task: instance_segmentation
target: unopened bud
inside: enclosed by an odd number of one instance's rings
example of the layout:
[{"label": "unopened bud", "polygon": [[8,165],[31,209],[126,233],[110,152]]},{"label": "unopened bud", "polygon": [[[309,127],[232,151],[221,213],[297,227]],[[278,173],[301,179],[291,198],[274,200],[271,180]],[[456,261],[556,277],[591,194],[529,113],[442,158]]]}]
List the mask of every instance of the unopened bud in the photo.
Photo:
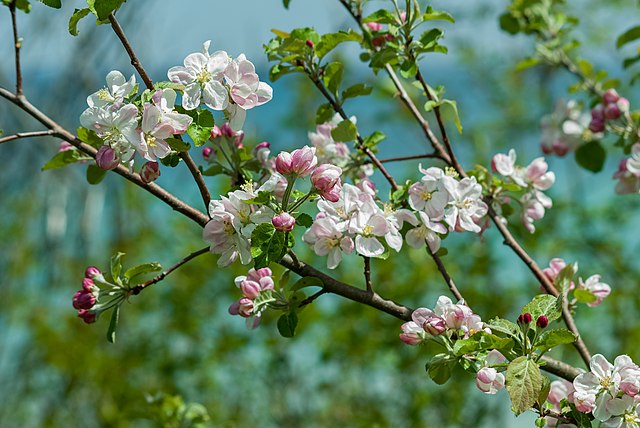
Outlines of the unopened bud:
[{"label": "unopened bud", "polygon": [[288,232],[292,231],[295,225],[295,218],[288,213],[284,212],[272,218],[272,223],[276,230],[283,232]]},{"label": "unopened bud", "polygon": [[589,130],[595,133],[597,133],[604,132],[605,128],[605,122],[604,120],[594,119],[596,118],[592,119],[589,125]]},{"label": "unopened bud", "polygon": [[91,293],[84,290],[79,290],[81,291],[76,292],[73,297],[72,302],[74,308],[79,310],[84,309],[90,309],[94,305],[96,301],[96,297]]},{"label": "unopened bud", "polygon": [[540,328],[546,328],[549,322],[548,318],[544,315],[540,315],[537,320],[536,323],[536,325]]},{"label": "unopened bud", "polygon": [[518,318],[518,323],[521,324],[527,325],[532,322],[532,317],[530,313],[524,313],[526,314],[521,314]]},{"label": "unopened bud", "polygon": [[95,275],[96,276],[101,276],[102,274],[100,270],[96,267],[94,266],[90,266],[85,269],[85,278],[88,278],[93,279]]},{"label": "unopened bud", "polygon": [[314,43],[311,40],[307,39],[305,42],[306,45],[311,49],[315,48],[314,47]]},{"label": "unopened bud", "polygon": [[73,148],[73,145],[65,141],[62,141],[59,146],[58,152],[62,152],[70,150]]},{"label": "unopened bud", "polygon": [[369,22],[365,25],[372,31],[379,31],[382,29],[382,25],[379,23],[373,22]]},{"label": "unopened bud", "polygon": [[231,138],[235,137],[235,133],[229,124],[230,123],[224,123],[219,129],[220,132],[222,136],[229,138]]},{"label": "unopened bud", "polygon": [[210,138],[213,140],[222,136],[222,133],[220,128],[216,125],[214,125],[211,131],[211,133]]},{"label": "unopened bud", "polygon": [[603,95],[603,100],[605,105],[615,103],[621,98],[615,89],[608,89]]},{"label": "unopened bud", "polygon": [[209,147],[205,147],[202,151],[203,158],[207,161],[210,161],[213,153],[213,149]]},{"label": "unopened bud", "polygon": [[617,119],[621,116],[621,112],[619,107],[618,107],[617,103],[612,103],[610,104],[609,104],[605,107],[604,112],[606,119],[612,120],[616,120]]},{"label": "unopened bud", "polygon": [[112,170],[116,168],[119,164],[120,160],[116,152],[111,147],[107,145],[101,146],[96,155],[96,164],[101,168],[105,170]]},{"label": "unopened bud", "polygon": [[161,174],[160,173],[159,166],[157,162],[149,162],[151,161],[145,163],[142,167],[140,172],[140,176],[143,182],[147,184],[152,182],[156,180]]},{"label": "unopened bud", "polygon": [[97,317],[96,313],[85,309],[82,309],[78,311],[78,317],[80,317],[85,323],[90,324],[95,322]]}]

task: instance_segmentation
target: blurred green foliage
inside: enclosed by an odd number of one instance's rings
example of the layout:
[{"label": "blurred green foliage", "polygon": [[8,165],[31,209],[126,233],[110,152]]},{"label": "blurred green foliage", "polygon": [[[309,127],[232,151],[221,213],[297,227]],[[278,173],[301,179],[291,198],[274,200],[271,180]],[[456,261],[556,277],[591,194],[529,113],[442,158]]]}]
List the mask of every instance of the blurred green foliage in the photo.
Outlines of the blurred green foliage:
[{"label": "blurred green foliage", "polygon": [[[2,246],[0,267],[0,426],[167,427],[197,425],[223,427],[425,426],[430,427],[515,426],[506,393],[488,397],[476,390],[472,380],[460,370],[446,386],[437,386],[426,377],[424,363],[437,349],[407,347],[398,340],[400,321],[366,307],[325,294],[301,313],[296,337],[282,339],[270,314],[256,331],[246,331],[243,320],[227,315],[228,305],[239,296],[232,278],[246,271],[239,265],[221,271],[212,255],[202,256],[123,305],[117,344],[105,342],[106,319],[88,327],[75,317],[70,298],[80,286],[84,268],[91,263],[105,269],[111,254],[126,251],[128,264],[158,261],[166,267],[203,245],[198,227],[111,173],[97,188],[85,183],[83,166],[39,173],[40,166],[56,151],[56,140],[16,142],[0,146],[0,193]],[[614,292],[598,308],[579,307],[576,320],[590,349],[611,358],[623,352],[640,361],[640,336],[638,282],[637,198],[613,195],[613,161],[597,176],[580,169],[570,160],[551,159],[551,168],[559,177],[551,193],[554,203],[534,236],[514,224],[515,234],[541,266],[555,256],[579,262],[581,275],[601,273]],[[482,51],[481,40],[471,40],[478,18],[496,28],[501,4],[455,5],[456,26],[448,30],[449,56],[443,66],[436,57],[423,63],[428,81],[448,87],[447,96],[458,101],[466,132],[453,142],[468,169],[478,162],[487,167],[492,154],[513,146],[528,160],[539,155],[537,126],[540,116],[550,111],[570,80],[564,73],[543,67],[516,74],[511,71],[527,41],[492,35],[505,49]],[[474,311],[487,320],[495,316],[515,319],[522,305],[538,292],[536,282],[517,258],[506,249],[494,228],[479,238],[466,234],[447,239],[445,263]],[[431,306],[446,289],[431,259],[423,252],[405,248],[400,255],[373,262],[374,288],[387,297],[412,307]],[[52,92],[38,100],[44,111],[66,118],[62,124],[74,130],[84,97],[102,80],[87,63],[97,59],[92,47],[111,52],[94,31],[86,30],[77,41],[74,54],[52,78]],[[381,157],[425,150],[418,128],[388,95],[390,88],[382,75],[372,80],[374,102],[352,103],[359,124],[371,131],[382,122],[389,140],[381,143]],[[279,87],[291,108],[249,139],[268,140],[280,150],[286,147],[277,140],[304,142],[320,100],[307,82],[287,78]],[[200,207],[196,186],[190,189],[189,175],[179,169],[166,172],[160,182]],[[1,124],[7,134],[34,125],[13,108],[0,104]],[[363,285],[361,260],[354,255],[335,272],[344,282]],[[415,176],[417,163],[393,166],[399,182]],[[579,360],[572,348],[566,346],[553,355],[579,365]],[[65,91],[60,86],[79,70],[83,84]],[[347,62],[345,76],[362,74],[362,64]],[[130,32],[135,13],[123,9],[123,25]],[[325,265],[307,250],[300,250],[300,257],[321,266]],[[225,191],[225,183],[211,181],[214,194]],[[595,1],[578,2],[604,16],[611,10],[595,11]],[[1,83],[11,82],[12,75],[1,75]]]}]

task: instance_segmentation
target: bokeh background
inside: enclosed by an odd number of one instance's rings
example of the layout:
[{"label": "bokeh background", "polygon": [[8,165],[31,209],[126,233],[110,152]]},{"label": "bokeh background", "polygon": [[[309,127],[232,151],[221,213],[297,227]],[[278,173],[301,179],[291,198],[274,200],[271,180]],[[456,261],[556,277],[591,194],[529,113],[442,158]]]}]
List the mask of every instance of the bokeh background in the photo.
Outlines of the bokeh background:
[{"label": "bokeh background", "polygon": [[[427,378],[423,365],[437,349],[407,347],[398,340],[400,321],[368,308],[327,294],[302,312],[297,337],[283,340],[269,314],[257,330],[247,331],[241,318],[228,316],[227,306],[239,296],[232,280],[244,268],[218,269],[214,255],[200,257],[124,306],[116,344],[105,341],[107,319],[88,327],[77,318],[70,302],[88,264],[106,268],[110,255],[125,251],[125,266],[156,260],[167,266],[203,245],[199,227],[112,173],[97,187],[86,184],[84,165],[40,173],[41,166],[57,151],[59,140],[38,138],[0,145],[0,427],[114,427],[189,426],[172,411],[207,412],[209,427],[276,427],[375,426],[411,427],[532,426],[533,415],[511,416],[506,391],[489,397],[476,390],[469,375],[457,371],[449,383],[439,387]],[[544,66],[522,73],[513,72],[513,65],[534,49],[530,40],[500,33],[497,21],[505,1],[447,2],[438,0],[433,7],[450,11],[458,19],[456,25],[444,24],[450,55],[429,55],[421,64],[430,84],[446,86],[448,98],[457,99],[464,127],[462,136],[448,126],[464,165],[489,164],[491,154],[514,146],[523,162],[540,156],[539,118],[552,111],[556,100],[569,97],[566,90],[573,78]],[[611,151],[604,171],[596,175],[580,170],[572,159],[548,159],[558,181],[550,192],[555,202],[533,236],[516,224],[513,231],[541,266],[555,256],[578,262],[583,277],[600,272],[615,291],[599,308],[579,307],[577,321],[591,349],[611,358],[624,352],[640,362],[638,307],[638,197],[614,195],[612,175],[622,154]],[[311,25],[323,34],[353,25],[337,1],[294,0],[286,11],[279,0],[141,0],[128,2],[117,15],[143,64],[154,80],[166,80],[166,71],[211,38],[213,48],[248,56],[265,80],[270,66],[261,50],[275,28],[284,30]],[[25,93],[33,103],[69,129],[75,129],[87,95],[103,86],[105,73],[116,68],[128,76],[135,72],[109,26],[94,26],[90,17],[81,22],[79,38],[67,34],[68,17],[84,2],[66,0],[59,11],[34,2],[30,15],[19,14],[20,33],[24,40],[23,59]],[[449,254],[444,260],[473,309],[487,319],[497,316],[515,319],[522,305],[538,292],[535,280],[503,243],[494,228],[479,238],[466,233],[446,240]],[[345,45],[336,56],[347,62],[347,83],[366,82],[376,86],[371,97],[346,104],[363,132],[384,131],[389,139],[381,144],[381,157],[424,153],[427,149],[419,129],[406,115],[383,75],[373,76],[358,59],[358,48]],[[320,98],[306,80],[288,75],[274,84],[274,98],[269,104],[251,111],[245,128],[248,142],[270,141],[274,152],[307,144]],[[623,81],[622,91],[635,106],[640,99],[620,68],[624,55],[613,48],[616,35],[638,20],[636,2],[578,0],[569,6],[583,20],[576,37],[583,42],[581,54]],[[430,258],[422,252],[404,248],[400,256],[373,263],[374,282],[379,293],[412,307],[431,306],[446,289]],[[0,8],[0,86],[11,88],[15,85],[8,9]],[[199,208],[203,204],[185,168],[163,169],[159,183]],[[0,104],[0,127],[7,133],[40,129],[35,122],[3,100]],[[335,272],[343,281],[362,284],[360,260],[354,255]],[[417,177],[417,161],[390,166],[399,181]],[[579,365],[574,349],[567,347],[554,355]],[[228,182],[209,180],[213,194],[226,193]],[[302,258],[323,266],[307,249],[299,249]],[[373,1],[370,8],[388,6],[388,2]],[[378,180],[383,195],[389,188]]]}]

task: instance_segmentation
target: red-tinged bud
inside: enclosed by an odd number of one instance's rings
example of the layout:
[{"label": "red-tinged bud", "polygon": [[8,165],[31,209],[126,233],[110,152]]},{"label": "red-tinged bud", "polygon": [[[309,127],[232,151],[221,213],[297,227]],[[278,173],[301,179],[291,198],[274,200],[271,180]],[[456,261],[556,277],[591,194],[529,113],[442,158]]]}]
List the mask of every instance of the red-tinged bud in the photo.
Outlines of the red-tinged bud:
[{"label": "red-tinged bud", "polygon": [[73,297],[72,302],[74,308],[79,310],[84,309],[90,309],[94,305],[96,301],[96,297],[91,293],[84,290],[79,290],[81,291],[76,292]]},{"label": "red-tinged bud", "polygon": [[97,317],[96,313],[85,309],[82,309],[78,311],[78,317],[80,317],[85,323],[90,324],[94,323],[96,321],[96,317]]},{"label": "red-tinged bud", "polygon": [[213,149],[209,147],[205,147],[202,151],[203,158],[207,161],[210,161],[214,153]]},{"label": "red-tinged bud", "polygon": [[98,290],[98,289],[92,279],[88,278],[83,278],[82,285],[82,287],[85,292],[92,293]]},{"label": "red-tinged bud", "polygon": [[621,115],[621,113],[620,109],[617,104],[618,103],[612,103],[610,104],[609,104],[605,107],[604,112],[606,119],[610,120],[614,120],[618,119]]},{"label": "red-tinged bud", "polygon": [[60,144],[58,151],[58,152],[62,152],[67,151],[73,149],[73,145],[65,141],[62,141]]},{"label": "red-tinged bud", "polygon": [[295,225],[295,218],[288,213],[284,212],[272,218],[272,223],[276,230],[283,232],[288,232],[292,231]]},{"label": "red-tinged bud", "polygon": [[262,149],[270,149],[270,143],[269,143],[265,141],[263,142],[262,142],[257,145],[256,146],[254,150],[257,152],[258,151]]},{"label": "red-tinged bud", "polygon": [[604,120],[594,119],[596,118],[592,119],[589,125],[589,130],[595,133],[605,132],[605,122]]},{"label": "red-tinged bud", "polygon": [[245,280],[240,283],[240,289],[245,297],[252,300],[256,299],[259,295],[261,291],[260,284],[254,281]]},{"label": "red-tinged bud", "polygon": [[243,148],[243,144],[242,143],[244,139],[244,135],[245,137],[244,131],[240,130],[241,131],[236,132],[233,138],[233,145],[237,147],[236,148],[240,149]]},{"label": "red-tinged bud", "polygon": [[244,297],[235,302],[229,307],[228,312],[232,315],[239,315],[245,318],[251,317],[253,311],[254,305],[253,300]]},{"label": "red-tinged bud", "polygon": [[221,129],[216,125],[214,125],[214,127],[212,129],[210,138],[213,140],[217,139],[218,138],[223,135],[222,134]]},{"label": "red-tinged bud", "polygon": [[615,103],[621,98],[615,89],[608,89],[603,95],[603,101],[605,105]]},{"label": "red-tinged bud", "polygon": [[120,160],[115,151],[111,147],[107,145],[103,145],[98,151],[96,155],[96,164],[101,168],[105,170],[112,170],[116,168],[119,164]]},{"label": "red-tinged bud", "polygon": [[536,324],[539,328],[543,328],[543,329],[547,327],[549,322],[548,318],[544,315],[540,315],[537,320],[536,323]]},{"label": "red-tinged bud", "polygon": [[306,45],[311,49],[315,48],[314,47],[314,43],[311,40],[307,39],[305,42]]},{"label": "red-tinged bud", "polygon": [[553,153],[561,157],[566,155],[569,151],[570,149],[568,145],[561,141],[558,140],[553,142]]},{"label": "red-tinged bud", "polygon": [[524,313],[526,314],[521,314],[518,318],[518,323],[520,324],[527,325],[531,323],[532,321],[532,317],[530,313]]},{"label": "red-tinged bud", "polygon": [[394,40],[394,36],[392,34],[388,33],[386,34],[385,35],[385,40],[388,41],[392,41]]},{"label": "red-tinged bud", "polygon": [[371,31],[381,31],[382,27],[383,26],[379,23],[373,22],[369,22],[365,24]]},{"label": "red-tinged bud", "polygon": [[385,38],[382,36],[377,36],[372,38],[372,44],[376,47],[381,47],[385,42]]},{"label": "red-tinged bud", "polygon": [[85,269],[85,278],[93,279],[95,275],[96,276],[102,276],[102,274],[100,270],[96,267],[94,266],[90,266]]},{"label": "red-tinged bud", "polygon": [[159,166],[157,162],[149,162],[151,161],[145,163],[142,167],[140,172],[140,176],[143,182],[147,184],[152,182],[156,180],[161,174],[160,173]]},{"label": "red-tinged bud", "polygon": [[219,129],[220,132],[222,136],[229,138],[233,138],[235,137],[235,133],[228,123],[224,123]]}]

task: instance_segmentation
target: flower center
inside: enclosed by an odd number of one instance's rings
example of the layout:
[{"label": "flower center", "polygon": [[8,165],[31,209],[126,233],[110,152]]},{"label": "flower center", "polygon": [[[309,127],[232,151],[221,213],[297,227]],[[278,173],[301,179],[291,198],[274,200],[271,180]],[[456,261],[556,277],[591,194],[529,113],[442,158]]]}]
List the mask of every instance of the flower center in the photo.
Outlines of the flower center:
[{"label": "flower center", "polygon": [[420,196],[422,200],[427,201],[431,200],[432,196],[432,192],[429,192],[425,190],[423,190],[420,194]]},{"label": "flower center", "polygon": [[601,378],[600,385],[605,389],[609,389],[613,384],[611,377],[607,376],[602,379]]},{"label": "flower center", "polygon": [[445,174],[448,176],[456,178],[458,177],[458,173],[456,171],[453,167],[446,167],[445,170]]},{"label": "flower center", "polygon": [[157,138],[155,136],[147,134],[145,139],[148,146],[152,148],[157,146],[156,145]]},{"label": "flower center", "polygon": [[114,101],[114,99],[108,91],[109,90],[102,88],[104,89],[99,90],[97,94],[99,100],[106,101],[110,102]]},{"label": "flower center", "polygon": [[212,76],[211,73],[206,70],[201,70],[196,76],[196,81],[202,85],[212,80]]},{"label": "flower center", "polygon": [[472,200],[468,198],[466,198],[466,199],[456,204],[456,206],[460,209],[467,209],[471,208],[472,204]]},{"label": "flower center", "polygon": [[366,237],[370,237],[373,236],[373,226],[372,226],[368,224],[364,226],[362,231],[362,235]]},{"label": "flower center", "polygon": [[224,230],[225,233],[229,236],[231,236],[235,234],[235,229],[230,221],[225,221]]}]

